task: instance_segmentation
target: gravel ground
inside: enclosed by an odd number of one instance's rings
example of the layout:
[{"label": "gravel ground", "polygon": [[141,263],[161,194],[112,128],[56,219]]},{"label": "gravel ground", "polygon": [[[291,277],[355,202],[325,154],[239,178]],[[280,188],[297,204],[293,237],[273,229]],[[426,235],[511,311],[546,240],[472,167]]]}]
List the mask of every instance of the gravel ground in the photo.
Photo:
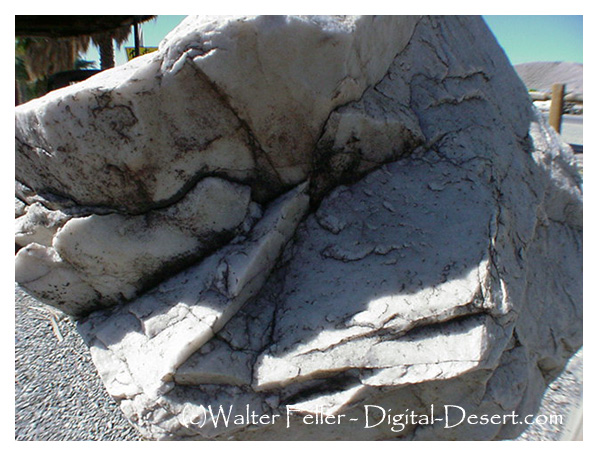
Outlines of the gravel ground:
[{"label": "gravel ground", "polygon": [[62,440],[69,441],[92,440],[141,440],[140,436],[124,417],[119,408],[107,393],[91,360],[90,353],[69,318],[40,303],[16,286],[15,295],[15,440]]},{"label": "gravel ground", "polygon": [[[57,441],[140,441],[141,437],[125,418],[116,404],[107,393],[91,360],[90,354],[76,330],[74,323],[67,317],[40,303],[16,285],[15,290],[15,439],[22,441],[40,440]],[[561,414],[570,419],[564,426],[534,425],[517,439],[523,441],[547,441],[581,439],[582,409],[582,349],[570,362],[563,374],[550,385],[539,414]]]}]

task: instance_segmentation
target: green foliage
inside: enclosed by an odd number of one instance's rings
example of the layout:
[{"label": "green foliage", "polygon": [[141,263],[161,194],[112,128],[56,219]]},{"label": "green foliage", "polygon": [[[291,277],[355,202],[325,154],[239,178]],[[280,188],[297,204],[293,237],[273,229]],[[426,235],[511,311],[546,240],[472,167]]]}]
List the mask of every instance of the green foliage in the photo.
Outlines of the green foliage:
[{"label": "green foliage", "polygon": [[25,81],[29,80],[29,77],[22,57],[16,56],[15,59],[15,77],[16,79],[21,81]]},{"label": "green foliage", "polygon": [[[24,38],[20,37],[15,39],[15,76],[17,89],[19,93],[20,102],[22,103],[44,95],[48,90],[48,77],[51,75],[45,75],[41,77],[35,78],[30,75],[27,69],[26,60],[28,48],[33,42],[33,38]],[[96,62],[77,58],[74,64],[74,70],[86,69],[94,66]]]}]

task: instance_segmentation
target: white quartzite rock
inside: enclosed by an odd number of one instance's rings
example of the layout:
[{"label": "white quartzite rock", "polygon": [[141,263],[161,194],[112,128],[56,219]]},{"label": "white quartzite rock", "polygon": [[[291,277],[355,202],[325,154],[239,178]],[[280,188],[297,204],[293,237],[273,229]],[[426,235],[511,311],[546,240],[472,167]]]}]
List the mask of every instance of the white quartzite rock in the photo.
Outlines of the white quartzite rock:
[{"label": "white quartzite rock", "polygon": [[161,43],[159,51],[92,78],[73,88],[66,88],[17,108],[16,126],[18,155],[16,162],[17,179],[36,190],[65,196],[82,205],[101,205],[137,213],[173,200],[201,176],[218,174],[254,185],[256,192],[273,197],[284,188],[305,181],[309,172],[314,146],[330,113],[335,107],[360,98],[364,90],[382,77],[395,55],[408,43],[417,17],[342,17],[336,18],[263,16],[243,18],[188,18]]},{"label": "white quartzite rock", "polygon": [[[24,246],[17,255],[17,281],[33,294],[76,316],[104,384],[129,419],[150,439],[509,439],[518,436],[526,425],[511,422],[445,427],[440,421],[366,427],[387,411],[444,417],[444,407],[454,404],[475,415],[535,414],[547,385],[582,343],[582,182],[571,150],[535,111],[526,90],[481,18],[473,17],[189,17],[161,43],[159,51],[17,108],[16,243]],[[320,414],[336,415],[335,425],[307,425],[303,419]],[[229,424],[213,422],[208,412],[232,414]],[[249,421],[251,412],[273,420]]]},{"label": "white quartzite rock", "polygon": [[279,199],[269,208],[246,238],[230,244],[193,267],[163,283],[153,291],[111,313],[109,317],[104,314],[93,315],[81,324],[80,331],[89,337],[93,356],[112,360],[105,370],[98,368],[110,394],[118,398],[130,395],[132,385],[138,386],[136,394],[143,392],[155,397],[172,388],[171,381],[176,369],[216,334],[244,303],[259,290],[274,266],[282,248],[292,235],[307,207],[306,185],[302,185]]},{"label": "white quartzite rock", "polygon": [[[167,208],[150,211],[143,215],[102,214],[68,218],[59,211],[46,211],[48,215],[35,227],[42,227],[29,236],[33,242],[18,252],[16,260],[16,279],[25,287],[69,313],[79,315],[94,307],[104,306],[131,299],[157,275],[166,275],[176,262],[188,262],[213,249],[219,239],[231,238],[250,214],[250,188],[217,178],[205,178],[179,202]],[[40,203],[34,203],[25,215],[17,219],[27,221],[18,225],[16,240],[17,244],[28,241],[26,229],[39,212]],[[82,282],[80,291],[66,285],[64,277],[52,277],[58,266],[69,278],[67,282]],[[61,224],[60,230],[50,229]]]}]

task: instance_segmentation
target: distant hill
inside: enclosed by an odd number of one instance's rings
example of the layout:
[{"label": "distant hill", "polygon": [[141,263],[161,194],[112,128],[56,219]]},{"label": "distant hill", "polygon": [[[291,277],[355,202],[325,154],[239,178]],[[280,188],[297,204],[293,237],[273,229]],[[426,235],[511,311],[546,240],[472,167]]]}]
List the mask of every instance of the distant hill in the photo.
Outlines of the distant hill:
[{"label": "distant hill", "polygon": [[583,94],[583,64],[568,62],[531,62],[513,66],[528,89],[534,89],[545,92],[550,91],[553,84],[558,83],[562,83],[566,84],[566,93],[572,93]]}]

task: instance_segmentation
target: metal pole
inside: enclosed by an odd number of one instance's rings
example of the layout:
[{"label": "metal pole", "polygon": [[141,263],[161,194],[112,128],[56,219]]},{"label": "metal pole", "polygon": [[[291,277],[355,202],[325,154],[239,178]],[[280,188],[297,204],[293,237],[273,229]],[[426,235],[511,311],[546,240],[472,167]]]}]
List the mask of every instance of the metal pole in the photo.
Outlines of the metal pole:
[{"label": "metal pole", "polygon": [[136,57],[140,56],[140,48],[139,31],[139,27],[138,23],[133,23],[134,29],[134,48],[135,46],[134,56]]},{"label": "metal pole", "polygon": [[561,129],[564,100],[565,84],[554,84],[552,87],[552,97],[550,109],[549,120],[550,125],[552,126],[557,133],[561,133]]}]

